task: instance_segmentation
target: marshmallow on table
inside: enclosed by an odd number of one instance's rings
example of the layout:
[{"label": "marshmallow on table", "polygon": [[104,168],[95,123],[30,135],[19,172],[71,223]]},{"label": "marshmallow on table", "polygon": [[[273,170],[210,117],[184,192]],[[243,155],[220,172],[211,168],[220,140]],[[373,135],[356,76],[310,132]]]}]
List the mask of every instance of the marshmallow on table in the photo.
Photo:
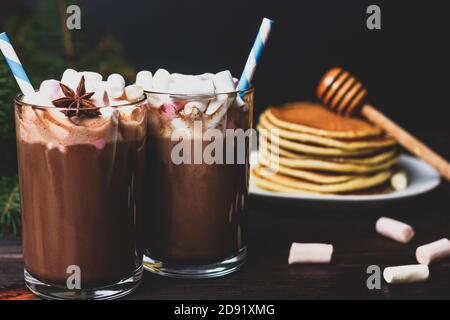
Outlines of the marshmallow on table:
[{"label": "marshmallow on table", "polygon": [[415,233],[412,227],[404,223],[390,218],[382,217],[376,223],[376,231],[380,234],[386,237],[399,242],[406,244],[414,237]]},{"label": "marshmallow on table", "polygon": [[417,261],[421,264],[429,265],[431,263],[445,258],[450,257],[450,240],[446,238],[440,240],[418,247],[416,251],[416,255]]},{"label": "marshmallow on table", "polygon": [[291,246],[288,261],[289,264],[329,264],[331,261],[333,250],[333,246],[329,244],[309,243],[293,243]]},{"label": "marshmallow on table", "polygon": [[138,72],[136,76],[136,81],[135,83],[143,88],[143,90],[147,91],[151,91],[153,88],[153,80],[152,73],[149,71],[144,70],[139,72]]},{"label": "marshmallow on table", "polygon": [[144,91],[142,87],[139,85],[130,85],[125,88],[125,96],[128,101],[133,102],[139,100],[144,95]]},{"label": "marshmallow on table", "polygon": [[429,277],[429,269],[427,265],[420,264],[418,265],[407,265],[403,266],[389,267],[385,268],[383,272],[383,276],[386,282],[390,284],[410,283],[417,282],[426,281]]},{"label": "marshmallow on table", "polygon": [[47,97],[51,100],[55,100],[62,97],[63,93],[61,89],[60,82],[57,80],[52,79],[48,80],[44,80],[41,84],[39,89],[39,93],[45,97]]},{"label": "marshmallow on table", "polygon": [[106,90],[109,96],[115,99],[119,98],[124,95],[125,84],[125,80],[122,75],[118,74],[112,74],[107,78],[106,89]]},{"label": "marshmallow on table", "polygon": [[169,87],[172,80],[170,73],[167,70],[163,69],[158,69],[155,73],[153,77],[153,91],[158,92],[165,93],[169,92]]}]

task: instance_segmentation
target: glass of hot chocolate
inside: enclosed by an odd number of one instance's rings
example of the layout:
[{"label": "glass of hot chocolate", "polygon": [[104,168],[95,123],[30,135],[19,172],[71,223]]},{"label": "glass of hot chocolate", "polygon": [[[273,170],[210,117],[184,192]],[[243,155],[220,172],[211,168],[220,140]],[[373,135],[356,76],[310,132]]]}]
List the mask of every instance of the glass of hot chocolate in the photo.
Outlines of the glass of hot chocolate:
[{"label": "glass of hot chocolate", "polygon": [[[23,247],[26,285],[40,297],[59,299],[95,299],[118,298],[130,292],[139,285],[142,275],[142,249],[138,225],[142,210],[143,173],[146,141],[147,109],[147,100],[141,88],[129,88],[127,97],[123,81],[104,81],[93,73],[79,73],[67,70],[72,76],[63,76],[62,82],[51,80],[43,83],[39,92],[31,96],[18,95],[15,101],[15,108],[23,229]],[[115,89],[115,98],[109,95]],[[120,87],[124,93],[119,97]]]},{"label": "glass of hot chocolate", "polygon": [[151,87],[147,93],[149,104],[145,190],[144,235],[144,267],[151,272],[163,275],[182,278],[205,278],[221,276],[239,269],[246,259],[246,206],[248,191],[249,165],[249,146],[252,135],[253,89],[236,92],[236,81],[227,70],[219,73],[194,76],[171,74],[160,68],[151,79]]}]

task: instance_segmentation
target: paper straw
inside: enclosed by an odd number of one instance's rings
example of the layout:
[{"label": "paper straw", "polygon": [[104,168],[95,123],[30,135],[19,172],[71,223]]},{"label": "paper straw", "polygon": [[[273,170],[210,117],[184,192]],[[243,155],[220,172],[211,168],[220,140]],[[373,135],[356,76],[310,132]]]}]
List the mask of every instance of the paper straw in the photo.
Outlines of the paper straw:
[{"label": "paper straw", "polygon": [[245,90],[249,88],[258,62],[264,48],[272,27],[273,21],[267,18],[264,18],[260,27],[259,31],[257,35],[251,51],[246,63],[245,67],[240,79],[237,87],[238,91]]},{"label": "paper straw", "polygon": [[4,32],[0,34],[0,49],[4,56],[6,61],[8,64],[23,94],[25,95],[34,93],[35,91],[16,53],[12,46],[7,34]]}]

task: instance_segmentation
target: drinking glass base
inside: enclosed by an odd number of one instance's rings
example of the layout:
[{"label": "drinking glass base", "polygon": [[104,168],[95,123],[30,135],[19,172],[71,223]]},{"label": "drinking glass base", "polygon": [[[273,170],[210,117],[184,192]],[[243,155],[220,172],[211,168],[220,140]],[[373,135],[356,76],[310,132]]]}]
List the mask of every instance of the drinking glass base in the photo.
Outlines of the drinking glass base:
[{"label": "drinking glass base", "polygon": [[29,290],[41,298],[55,300],[84,300],[88,299],[93,300],[109,300],[121,298],[133,292],[139,285],[142,279],[143,273],[143,267],[141,266],[129,277],[111,285],[96,288],[82,289],[77,289],[71,290],[63,286],[54,286],[56,285],[46,283],[34,277],[25,268],[24,271],[25,283]]},{"label": "drinking glass base", "polygon": [[205,265],[183,265],[164,262],[149,256],[144,255],[144,269],[153,273],[164,276],[176,278],[193,279],[199,279],[219,277],[232,273],[240,269],[246,260],[247,252],[246,246],[240,250],[238,254],[219,262]]}]

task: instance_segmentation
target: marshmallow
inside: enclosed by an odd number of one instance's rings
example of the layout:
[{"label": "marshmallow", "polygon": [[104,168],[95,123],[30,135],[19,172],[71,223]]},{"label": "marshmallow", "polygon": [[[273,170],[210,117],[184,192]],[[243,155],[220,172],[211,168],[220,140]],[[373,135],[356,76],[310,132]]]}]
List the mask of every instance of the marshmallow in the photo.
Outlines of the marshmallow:
[{"label": "marshmallow", "polygon": [[23,101],[25,104],[37,106],[48,106],[53,107],[52,101],[46,96],[45,95],[40,93],[41,92],[36,92],[34,93],[25,95],[23,99]]},{"label": "marshmallow", "polygon": [[106,91],[107,86],[107,82],[105,81],[100,81],[95,84],[94,89],[94,94],[91,99],[92,99],[95,105],[100,107],[103,106],[108,106],[110,103],[109,97]]},{"label": "marshmallow", "polygon": [[123,95],[125,87],[125,79],[119,74],[112,74],[107,78],[106,90],[109,96],[116,99],[121,97]]},{"label": "marshmallow", "polygon": [[151,91],[153,88],[153,82],[152,73],[149,71],[144,70],[139,72],[138,72],[136,76],[136,84],[140,86],[146,91]]},{"label": "marshmallow", "polygon": [[155,73],[153,79],[153,91],[158,92],[165,93],[169,92],[169,87],[172,80],[170,73],[167,70],[163,69],[158,69]]},{"label": "marshmallow", "polygon": [[184,108],[184,113],[187,114],[191,114],[192,111],[194,107],[198,109],[200,112],[204,112],[206,110],[207,106],[207,102],[201,101],[191,101],[186,104]]},{"label": "marshmallow", "polygon": [[380,234],[386,237],[404,244],[408,243],[413,237],[414,237],[415,233],[412,227],[404,223],[390,218],[382,217],[376,223],[376,231]]},{"label": "marshmallow", "polygon": [[133,102],[139,100],[144,95],[144,91],[142,87],[139,85],[130,85],[125,88],[125,96],[128,101]]},{"label": "marshmallow", "polygon": [[169,88],[169,92],[172,94],[201,95],[213,96],[215,91],[213,81],[209,80],[199,80],[194,78],[192,81],[177,81],[170,84]]},{"label": "marshmallow", "polygon": [[333,246],[329,244],[309,243],[293,243],[291,246],[288,261],[289,264],[329,264],[331,261],[333,250]]},{"label": "marshmallow", "polygon": [[87,84],[89,82],[96,83],[103,81],[103,76],[100,74],[96,72],[87,71],[83,71],[82,73],[81,71],[81,75],[85,77],[85,80]]},{"label": "marshmallow", "polygon": [[395,173],[392,176],[390,180],[390,183],[393,189],[397,191],[401,191],[406,189],[408,186],[408,176],[405,170],[400,170]]},{"label": "marshmallow", "polygon": [[41,84],[39,89],[39,93],[44,97],[46,97],[50,100],[55,100],[62,97],[63,93],[61,89],[60,82],[57,80],[52,79],[48,80],[44,80]]},{"label": "marshmallow", "polygon": [[235,90],[235,86],[233,80],[233,78],[230,72],[231,71],[226,70],[218,73],[214,76],[213,81],[216,93],[225,93],[234,92]]},{"label": "marshmallow", "polygon": [[427,280],[429,277],[429,270],[428,266],[419,264],[420,265],[410,265],[391,267],[385,268],[383,272],[383,276],[386,282],[390,284],[410,283],[415,282],[419,282]]},{"label": "marshmallow", "polygon": [[176,117],[177,113],[177,110],[176,105],[170,102],[164,102],[163,105],[162,109],[164,113],[165,118],[168,120],[170,120]]},{"label": "marshmallow", "polygon": [[215,75],[212,73],[205,73],[198,76],[198,77],[203,80],[213,80]]},{"label": "marshmallow", "polygon": [[223,94],[219,95],[217,95],[216,99],[210,102],[206,111],[206,114],[211,115],[215,113],[220,107],[224,106],[224,108],[228,107],[224,105],[228,104],[227,103],[227,95]]},{"label": "marshmallow", "polygon": [[440,240],[418,247],[416,251],[416,257],[417,261],[421,264],[429,265],[431,263],[435,261],[441,260],[445,258],[450,257],[450,240],[446,238]]},{"label": "marshmallow", "polygon": [[204,80],[200,77],[199,77],[192,75],[186,75],[178,73],[172,73],[171,76],[172,81],[175,82],[186,82],[198,80]]},{"label": "marshmallow", "polygon": [[61,83],[62,83],[74,90],[77,88],[80,82],[82,76],[81,73],[77,72],[76,70],[70,69],[66,69],[63,74],[62,78],[61,79]]}]

